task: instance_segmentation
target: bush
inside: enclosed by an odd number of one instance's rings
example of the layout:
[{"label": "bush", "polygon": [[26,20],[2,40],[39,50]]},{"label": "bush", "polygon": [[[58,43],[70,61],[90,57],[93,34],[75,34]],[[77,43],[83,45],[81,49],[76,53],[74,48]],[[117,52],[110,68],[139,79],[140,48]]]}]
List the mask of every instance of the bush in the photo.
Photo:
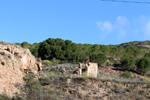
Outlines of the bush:
[{"label": "bush", "polygon": [[144,82],[150,82],[150,78],[148,77],[144,77],[143,81],[144,79]]},{"label": "bush", "polygon": [[51,81],[50,82],[50,78],[46,77],[43,77],[39,79],[40,82],[42,86],[49,85]]},{"label": "bush", "polygon": [[31,46],[32,45],[27,42],[23,42],[22,44],[21,42],[21,47],[26,48],[30,48]]},{"label": "bush", "polygon": [[55,58],[54,58],[51,60],[53,64],[59,64],[61,61]]},{"label": "bush", "polygon": [[28,74],[23,78],[26,82],[25,87],[25,91],[27,95],[27,100],[36,100],[36,98],[40,98],[40,93],[42,89],[42,87],[38,80],[36,80],[34,75],[30,73]]},{"label": "bush", "polygon": [[48,60],[44,60],[43,63],[43,65],[48,66],[52,65],[52,62]]},{"label": "bush", "polygon": [[148,57],[149,58],[150,57],[150,53],[145,53],[144,57]]},{"label": "bush", "polygon": [[0,94],[0,100],[11,100],[11,98],[10,98],[5,94]]},{"label": "bush", "polygon": [[25,100],[23,99],[22,98],[18,96],[11,98],[5,94],[0,94],[0,100]]},{"label": "bush", "polygon": [[105,66],[107,61],[107,56],[105,54],[101,53],[97,54],[92,54],[90,57],[90,61],[97,63],[102,66]]},{"label": "bush", "polygon": [[132,78],[131,73],[127,72],[122,72],[124,73],[120,74],[121,77],[126,78]]},{"label": "bush", "polygon": [[132,57],[125,57],[121,59],[121,67],[125,70],[130,70],[134,68],[135,62],[134,58]]},{"label": "bush", "polygon": [[125,50],[126,54],[132,56],[136,57],[143,54],[143,53],[140,48],[136,47],[138,46],[131,45],[129,45],[125,47]]},{"label": "bush", "polygon": [[137,70],[141,73],[146,75],[150,74],[150,59],[145,57],[144,58],[138,59],[137,58],[136,67],[137,65]]}]

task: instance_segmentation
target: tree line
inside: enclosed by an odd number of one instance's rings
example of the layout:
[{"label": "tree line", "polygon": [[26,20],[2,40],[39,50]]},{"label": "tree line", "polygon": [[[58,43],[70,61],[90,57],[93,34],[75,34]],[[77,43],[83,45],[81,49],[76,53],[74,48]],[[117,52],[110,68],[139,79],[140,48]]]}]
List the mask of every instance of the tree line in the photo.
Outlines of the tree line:
[{"label": "tree line", "polygon": [[[147,71],[146,68],[150,69],[150,62],[149,57],[150,59],[150,53],[144,51],[137,46],[131,45],[121,46],[123,45],[105,45],[93,44],[95,45],[89,44],[76,44],[69,40],[64,40],[59,38],[53,39],[54,38],[49,38],[43,42],[30,44],[28,42],[18,43],[18,45],[20,45],[24,48],[28,48],[35,57],[39,57],[43,60],[58,60],[61,62],[68,62],[73,63],[84,62],[85,59],[89,57],[90,59],[90,61],[95,62],[102,66],[106,66],[108,64],[107,60],[108,60],[114,64],[116,63],[120,63],[122,68],[130,70],[134,68],[132,67],[137,65],[136,70],[143,72],[143,73]],[[147,64],[143,65],[143,63],[144,61]],[[115,59],[110,59],[110,58],[114,58]],[[146,71],[143,71],[143,69],[146,70]],[[118,60],[113,60],[116,59]],[[144,67],[147,66],[149,67]]]},{"label": "tree line", "polygon": [[51,60],[54,58],[55,58],[62,61],[75,62],[81,62],[85,60],[85,58],[89,57],[96,54],[103,54],[107,56],[108,57],[116,57],[131,56],[135,58],[138,58],[144,56],[145,52],[143,51],[139,48],[137,46],[131,45],[124,47],[123,47],[119,45],[103,45],[93,44],[95,45],[89,44],[78,44],[71,42],[73,41],[67,40],[63,40],[59,38],[56,39],[50,38],[42,42],[38,43],[29,44],[28,42],[24,42],[20,44],[18,42],[18,45],[20,45],[24,48],[26,48],[30,49],[31,53],[36,57],[40,57],[44,60],[45,59]]}]

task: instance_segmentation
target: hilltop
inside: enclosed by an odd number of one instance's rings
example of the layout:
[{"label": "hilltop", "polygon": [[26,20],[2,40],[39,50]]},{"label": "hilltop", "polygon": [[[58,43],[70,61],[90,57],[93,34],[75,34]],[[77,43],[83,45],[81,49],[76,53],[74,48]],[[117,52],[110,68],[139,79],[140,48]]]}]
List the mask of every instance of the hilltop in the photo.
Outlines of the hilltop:
[{"label": "hilltop", "polygon": [[149,48],[150,42],[150,41],[146,40],[148,41],[136,41],[124,43],[120,44],[120,45],[124,47],[130,45],[134,45],[140,47],[144,47],[149,46],[146,48]]}]

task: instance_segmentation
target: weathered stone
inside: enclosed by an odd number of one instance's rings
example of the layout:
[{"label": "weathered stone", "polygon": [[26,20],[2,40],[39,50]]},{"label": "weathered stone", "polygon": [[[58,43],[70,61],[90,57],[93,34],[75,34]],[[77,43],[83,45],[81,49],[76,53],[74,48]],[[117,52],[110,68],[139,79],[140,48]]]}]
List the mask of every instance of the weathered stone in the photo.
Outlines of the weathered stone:
[{"label": "weathered stone", "polygon": [[[30,52],[28,49],[24,49],[19,46],[18,46],[14,44],[9,44],[1,42],[0,43],[0,95],[1,93],[5,93],[10,96],[12,96],[11,97],[15,95],[15,93],[20,93],[20,91],[16,85],[16,84],[20,84],[23,85],[24,83],[23,79],[21,78],[25,77],[23,76],[30,72],[35,73],[37,73],[39,69],[36,63],[36,59],[35,58]],[[41,68],[41,65],[40,66]]]},{"label": "weathered stone", "polygon": [[89,64],[86,64],[87,74],[87,76],[91,77],[95,77],[96,79],[98,72],[98,64],[97,63],[93,63],[89,62]]},{"label": "weathered stone", "polygon": [[77,74],[82,75],[82,72],[86,72],[88,77],[93,77],[97,78],[98,72],[98,64],[96,63],[88,62],[90,63],[86,64],[85,65],[85,68],[82,67],[84,64],[82,64],[80,63],[76,72]]}]

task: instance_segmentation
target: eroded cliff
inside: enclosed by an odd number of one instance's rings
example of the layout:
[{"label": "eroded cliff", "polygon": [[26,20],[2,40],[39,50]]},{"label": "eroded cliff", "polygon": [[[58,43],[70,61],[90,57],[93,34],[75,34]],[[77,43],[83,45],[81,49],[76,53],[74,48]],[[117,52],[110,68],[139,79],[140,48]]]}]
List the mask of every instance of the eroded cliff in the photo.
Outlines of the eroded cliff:
[{"label": "eroded cliff", "polygon": [[32,73],[36,73],[41,69],[39,68],[41,67],[37,66],[35,57],[32,55],[28,49],[21,48],[20,46],[13,44],[9,44],[4,42],[0,42],[0,94],[5,93],[8,95],[12,97],[13,96],[16,94],[20,93],[20,91],[19,87],[23,86],[24,83],[23,78],[26,74],[30,72]]}]

